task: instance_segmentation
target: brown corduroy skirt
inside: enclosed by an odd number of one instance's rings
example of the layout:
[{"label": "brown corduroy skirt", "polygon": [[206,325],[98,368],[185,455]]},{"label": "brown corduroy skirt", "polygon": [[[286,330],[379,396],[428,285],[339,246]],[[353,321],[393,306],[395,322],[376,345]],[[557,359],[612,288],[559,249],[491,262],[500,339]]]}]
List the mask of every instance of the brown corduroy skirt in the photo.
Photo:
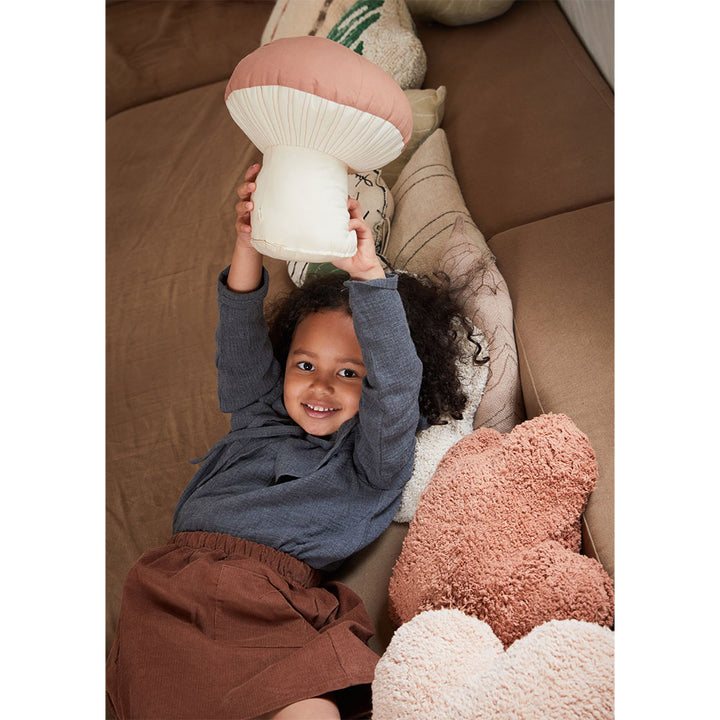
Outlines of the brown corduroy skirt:
[{"label": "brown corduroy skirt", "polygon": [[294,557],[265,546],[218,533],[192,532],[175,534],[166,546],[147,552],[131,570],[125,584],[116,637],[107,662],[107,689],[112,707],[119,718],[179,718],[247,720],[307,698],[333,693],[344,718],[370,709],[370,687],[378,657],[366,644],[375,630],[360,598],[347,587],[337,582],[322,583],[322,574]]}]

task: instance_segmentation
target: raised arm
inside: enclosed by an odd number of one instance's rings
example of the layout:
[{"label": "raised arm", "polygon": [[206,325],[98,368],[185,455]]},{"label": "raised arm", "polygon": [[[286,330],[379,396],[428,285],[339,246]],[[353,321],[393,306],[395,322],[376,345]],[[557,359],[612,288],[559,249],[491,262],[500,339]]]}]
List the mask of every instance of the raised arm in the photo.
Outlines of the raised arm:
[{"label": "raised arm", "polygon": [[420,420],[418,399],[422,378],[422,364],[417,355],[410,333],[401,299],[397,291],[397,276],[387,277],[376,254],[371,231],[363,220],[359,203],[349,199],[350,228],[357,230],[358,250],[355,256],[334,262],[336,266],[350,273],[350,301],[353,313],[353,322],[367,370],[360,401],[358,431],[355,449],[355,464],[363,470],[369,483],[378,488],[400,487],[410,478],[414,458],[415,434]]},{"label": "raised arm", "polygon": [[221,411],[234,414],[231,421],[233,429],[250,421],[247,414],[253,404],[262,399],[269,403],[274,401],[281,390],[280,380],[281,372],[273,353],[263,312],[263,304],[267,291],[268,276],[262,265],[262,255],[250,245],[250,212],[252,208],[251,197],[260,165],[252,165],[246,173],[244,182],[238,189],[239,201],[236,205],[236,240],[230,267],[221,274],[218,285],[219,322],[216,334],[216,363],[218,371],[218,392]]}]

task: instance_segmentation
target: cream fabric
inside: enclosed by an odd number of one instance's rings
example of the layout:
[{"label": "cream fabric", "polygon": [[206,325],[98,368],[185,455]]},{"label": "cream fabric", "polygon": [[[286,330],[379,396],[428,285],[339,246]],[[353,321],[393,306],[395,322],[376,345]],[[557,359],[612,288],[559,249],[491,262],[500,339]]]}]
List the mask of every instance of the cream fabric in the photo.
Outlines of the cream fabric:
[{"label": "cream fabric", "polygon": [[[390,229],[390,225],[394,212],[394,202],[390,191],[377,169],[366,173],[352,173],[347,176],[347,196],[359,201],[366,222],[373,232],[376,251],[382,259],[385,255]],[[329,263],[314,263],[307,260],[289,261],[287,265],[288,273],[294,284],[300,286],[304,281],[308,273],[313,274],[325,272],[340,272],[337,268]]]},{"label": "cream fabric", "polygon": [[337,158],[355,170],[366,171],[374,169],[398,156],[404,147],[401,131],[387,120],[356,108],[334,102],[297,89],[275,85],[248,87],[232,91],[225,101],[230,114],[257,148],[264,152],[269,146],[280,145],[309,147]]},{"label": "cream fabric", "polygon": [[484,330],[487,339],[489,358],[489,374],[483,398],[474,416],[474,428],[487,427],[506,433],[524,419],[524,413],[519,368],[519,360],[514,331],[513,310],[509,290],[490,250],[484,242],[476,237],[475,232],[463,216],[459,214],[449,239],[445,244],[438,268],[452,278],[457,291],[456,297],[473,323]]}]

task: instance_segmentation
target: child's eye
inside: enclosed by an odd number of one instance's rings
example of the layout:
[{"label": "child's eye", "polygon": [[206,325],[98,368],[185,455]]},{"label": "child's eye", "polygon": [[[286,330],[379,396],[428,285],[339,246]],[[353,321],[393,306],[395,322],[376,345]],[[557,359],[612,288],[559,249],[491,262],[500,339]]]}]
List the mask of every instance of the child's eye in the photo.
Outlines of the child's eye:
[{"label": "child's eye", "polygon": [[341,370],[339,374],[343,377],[349,378],[356,377],[359,375],[354,371],[350,369],[346,368]]},{"label": "child's eye", "polygon": [[310,371],[314,370],[314,366],[308,361],[302,361],[298,363],[297,364],[297,365],[301,370],[306,371]]}]

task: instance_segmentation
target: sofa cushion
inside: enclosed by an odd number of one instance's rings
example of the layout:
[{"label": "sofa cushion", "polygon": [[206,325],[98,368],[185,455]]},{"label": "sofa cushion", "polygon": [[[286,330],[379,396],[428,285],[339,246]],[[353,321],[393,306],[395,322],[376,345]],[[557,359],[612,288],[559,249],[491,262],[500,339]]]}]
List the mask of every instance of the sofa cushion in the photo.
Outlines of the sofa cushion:
[{"label": "sofa cushion", "polygon": [[455,171],[471,215],[487,238],[504,230],[565,211],[610,200],[613,196],[613,95],[555,2],[527,0],[514,3],[504,15],[485,22],[453,28],[419,20],[417,31],[430,60],[425,80],[425,87],[447,86],[443,126],[452,149]]},{"label": "sofa cushion", "polygon": [[179,2],[171,0],[112,2],[106,9],[106,111],[108,117],[130,107],[229,77],[238,61],[260,45],[260,36],[272,9],[272,3],[266,0],[227,2],[208,0],[201,2]]},{"label": "sofa cushion", "polygon": [[613,494],[614,360],[613,330],[614,316],[613,302],[614,282],[613,259],[614,203],[610,202],[555,216],[496,235],[488,241],[510,290],[515,315],[515,335],[518,347],[523,396],[528,417],[552,412],[567,414],[589,438],[599,462],[599,478],[585,513],[584,552],[598,559],[611,576],[614,570]]}]

